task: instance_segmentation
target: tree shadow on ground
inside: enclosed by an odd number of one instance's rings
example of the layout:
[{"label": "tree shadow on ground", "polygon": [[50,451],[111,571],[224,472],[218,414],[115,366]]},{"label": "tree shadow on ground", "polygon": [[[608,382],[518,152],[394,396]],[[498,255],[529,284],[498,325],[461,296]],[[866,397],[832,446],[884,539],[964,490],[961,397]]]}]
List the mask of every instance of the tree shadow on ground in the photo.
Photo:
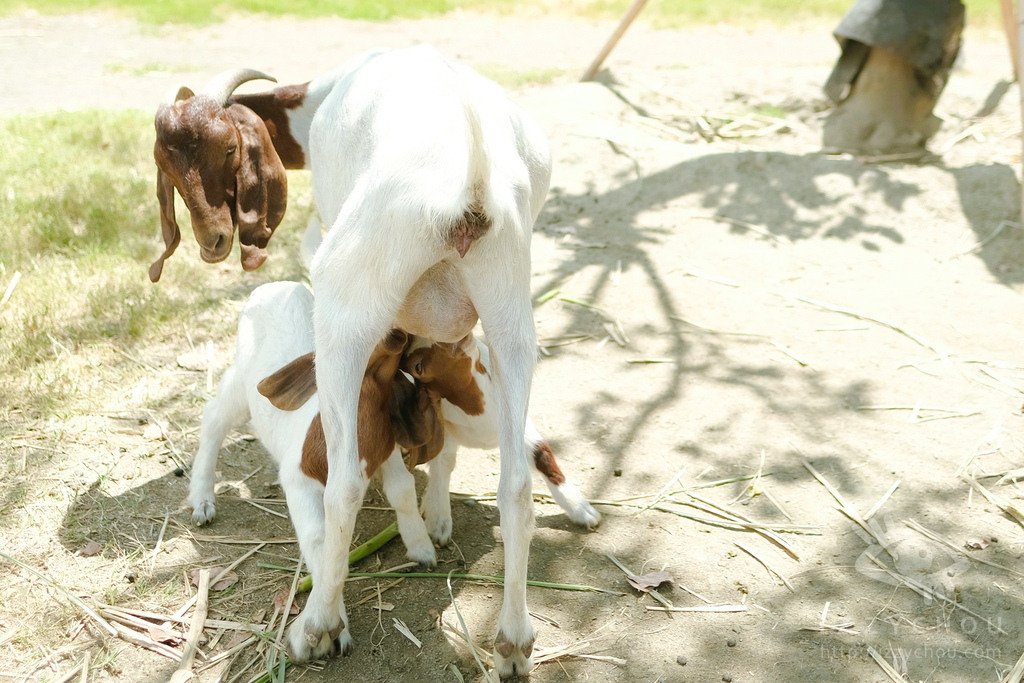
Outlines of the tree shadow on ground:
[{"label": "tree shadow on ground", "polygon": [[[140,599],[152,611],[154,597],[180,593],[184,574],[198,567],[225,566],[252,549],[257,541],[273,542],[237,567],[238,583],[214,596],[210,608],[223,618],[244,623],[270,614],[275,593],[290,586],[291,574],[259,566],[259,562],[293,567],[299,552],[297,544],[275,541],[295,537],[290,521],[266,512],[286,513],[287,508],[268,501],[284,499],[269,456],[258,442],[237,434],[229,437],[221,451],[218,470],[229,485],[218,490],[216,519],[206,528],[193,527],[186,507],[173,504],[187,496],[188,478],[172,472],[173,463],[166,463],[165,473],[115,495],[107,493],[101,480],[79,494],[69,507],[56,534],[69,554],[76,552],[87,538],[101,543],[103,557],[126,568],[112,604],[136,606]],[[438,618],[453,604],[443,579],[408,579],[382,594],[389,611],[376,611],[374,601],[357,605],[371,587],[387,587],[391,579],[357,580],[346,587],[346,603],[356,647],[351,656],[326,662],[321,673],[309,671],[310,680],[329,680],[358,670],[363,680],[435,680],[452,663],[471,679],[478,674],[466,649],[455,647],[438,627]],[[496,503],[484,501],[472,506],[453,500],[454,543],[438,550],[438,568],[413,567],[400,570],[466,573],[502,576],[504,562]],[[533,539],[529,578],[558,583],[577,583],[578,566],[601,562],[583,544],[588,532],[575,526],[559,508],[548,505],[538,510],[537,527],[543,531]],[[501,585],[452,579],[453,592],[475,641],[489,653],[502,600]],[[613,608],[618,595],[594,592],[560,592],[531,587],[531,600],[578,621]],[[354,546],[395,521],[378,480],[373,480],[359,516]],[[382,571],[408,563],[400,537],[353,566],[353,571]],[[424,643],[419,651],[395,632],[391,619],[402,619]],[[423,468],[414,471],[420,496],[427,481]],[[159,539],[167,550],[154,559],[152,551]],[[172,598],[166,611],[171,611],[187,598],[183,593],[176,603]],[[265,509],[258,509],[244,499],[257,499]],[[445,618],[449,627],[461,628],[454,619]],[[299,595],[298,603],[304,605],[307,595]],[[616,650],[625,657],[626,644]],[[538,599],[538,591],[551,595]]]},{"label": "tree shadow on ground", "polygon": [[[849,159],[767,152],[741,152],[698,157],[600,193],[587,188],[570,193],[556,186],[536,228],[556,238],[571,233],[582,248],[573,248],[534,287],[535,295],[555,289],[584,268],[591,275],[586,291],[575,298],[597,304],[609,293],[618,272],[640,272],[656,306],[637,335],[657,333],[664,343],[660,354],[673,360],[642,395],[621,396],[611,387],[578,399],[575,430],[602,458],[587,491],[598,498],[612,487],[614,472],[636,456],[634,443],[698,381],[745,392],[756,404],[820,447],[813,455],[791,451],[773,466],[773,481],[790,488],[819,488],[821,505],[832,501],[801,463],[807,457],[847,496],[866,495],[863,476],[851,464],[865,455],[855,443],[833,444],[829,422],[838,413],[871,403],[875,387],[868,379],[841,382],[808,368],[738,360],[728,353],[751,341],[698,333],[683,321],[700,305],[679,306],[661,256],[654,258],[678,232],[694,225],[656,226],[648,213],[671,207],[698,207],[732,222],[729,231],[756,241],[782,237],[793,243],[808,239],[833,240],[872,252],[906,244],[909,229],[887,217],[873,217],[849,196],[868,192],[896,216],[910,199],[919,200],[924,188],[901,179],[897,170]],[[815,568],[804,575],[793,594],[782,588],[770,592],[768,612],[806,611],[802,585],[831,600],[848,615],[861,600],[876,614],[858,626],[885,623],[869,633],[843,634],[837,631],[741,627],[753,645],[739,654],[716,635],[733,628],[712,617],[693,618],[684,631],[705,635],[688,639],[689,654],[711,661],[735,661],[734,670],[765,671],[760,645],[798,658],[774,665],[790,680],[863,680],[865,667],[875,668],[866,646],[883,651],[887,639],[905,650],[914,676],[927,677],[931,664],[958,680],[969,680],[987,667],[1015,661],[1015,639],[1024,627],[1012,596],[992,594],[992,582],[1019,584],[1012,572],[974,564],[957,583],[962,603],[952,604],[898,587],[855,566],[862,553],[878,544],[858,536],[842,518],[827,521],[830,538],[820,556],[834,556],[836,565]],[[965,218],[980,242],[1002,221],[1019,217],[1019,185],[1010,167],[994,164],[947,169],[956,181]],[[909,492],[886,507],[887,515],[901,523],[915,517],[942,533],[953,533],[951,519],[922,519],[929,512],[959,507],[965,490],[956,482],[937,490]],[[1024,254],[1024,239],[1013,234],[983,245],[978,256],[1004,286],[1024,281],[1024,270],[1008,248]],[[690,465],[712,466],[719,472],[737,472],[739,462],[702,443],[717,427],[708,424],[702,434],[675,446]],[[595,329],[593,308],[568,306],[551,337]],[[653,551],[645,534],[638,529],[635,542],[618,549],[620,559],[638,567]],[[921,550],[941,574],[951,553],[934,543]],[[707,568],[699,565],[697,574],[675,577],[684,585],[707,586]],[[754,516],[776,523],[786,523],[776,508],[763,504]],[[625,423],[610,434],[605,427],[613,413]],[[729,499],[742,497],[747,483],[734,484]],[[616,571],[587,566],[612,582]],[[689,598],[677,588],[668,594],[679,604]],[[634,618],[648,624],[651,616],[636,608]],[[672,681],[686,671],[665,669]],[[768,236],[745,227],[746,223],[768,231]],[[843,204],[822,219],[822,209]],[[697,534],[672,541],[683,546]],[[875,547],[886,560],[886,548]],[[817,626],[809,616],[806,627]]]}]

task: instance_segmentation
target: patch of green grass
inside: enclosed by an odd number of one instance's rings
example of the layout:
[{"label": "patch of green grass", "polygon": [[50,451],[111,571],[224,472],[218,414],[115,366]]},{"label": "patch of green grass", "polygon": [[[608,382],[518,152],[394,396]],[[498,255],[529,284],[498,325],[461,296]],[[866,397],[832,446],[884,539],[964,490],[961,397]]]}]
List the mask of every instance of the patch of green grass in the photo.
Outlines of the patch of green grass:
[{"label": "patch of green grass", "polygon": [[530,85],[540,85],[549,84],[566,73],[564,69],[556,68],[537,68],[522,70],[518,70],[495,64],[485,64],[474,67],[480,74],[498,83],[506,88],[513,89],[521,88]]},{"label": "patch of green grass", "polygon": [[172,65],[156,62],[151,62],[140,66],[136,66],[123,62],[113,62],[103,65],[104,73],[113,74],[127,73],[131,75],[140,77],[155,73],[189,73],[201,71],[203,69],[196,65],[186,64]]},{"label": "patch of green grass", "polygon": [[[457,8],[500,13],[559,14],[609,19],[621,16],[631,4],[631,0],[385,0],[231,0],[215,2],[196,0],[0,0],[0,14],[6,15],[31,9],[48,14],[55,14],[93,10],[111,10],[153,24],[167,23],[209,24],[239,13],[258,13],[273,16],[293,16],[303,18],[334,16],[345,18],[383,21],[395,18],[420,18],[442,14]],[[663,27],[675,27],[692,24],[726,23],[745,24],[764,21],[780,24],[809,19],[837,20],[850,8],[851,0],[663,0],[646,6],[640,18]],[[966,0],[968,25],[1001,27],[1000,0]]]},{"label": "patch of green grass", "polygon": [[781,106],[769,103],[762,103],[752,108],[752,113],[764,116],[776,118],[785,118],[788,114],[787,110],[782,107]]},{"label": "patch of green grass", "polygon": [[454,8],[455,4],[449,0],[290,0],[286,2],[279,0],[232,0],[225,2],[208,2],[198,0],[0,0],[0,14],[10,14],[31,9],[45,14],[57,14],[95,10],[111,10],[148,23],[168,23],[207,24],[217,22],[233,14],[250,13],[307,18],[334,16],[350,19],[382,21],[398,18],[420,18],[444,13]]},{"label": "patch of green grass", "polygon": [[[216,340],[234,335],[237,308],[223,305],[226,299],[245,299],[252,288],[270,279],[294,279],[302,275],[294,249],[310,210],[308,173],[295,175],[290,194],[292,207],[274,239],[275,251],[260,273],[242,280],[236,253],[228,262],[229,273],[198,260],[187,213],[179,199],[177,211],[183,239],[175,256],[166,264],[160,284],[148,281],[148,266],[162,250],[155,186],[152,113],[132,111],[82,111],[0,119],[0,212],[0,296],[18,271],[22,275],[8,302],[0,308],[0,413],[17,408],[28,418],[46,417],[74,402],[85,403],[113,387],[136,381],[123,354],[132,352],[143,363],[155,363],[148,348],[183,334],[185,326],[210,332],[204,337]],[[136,372],[144,367],[129,362]]]}]

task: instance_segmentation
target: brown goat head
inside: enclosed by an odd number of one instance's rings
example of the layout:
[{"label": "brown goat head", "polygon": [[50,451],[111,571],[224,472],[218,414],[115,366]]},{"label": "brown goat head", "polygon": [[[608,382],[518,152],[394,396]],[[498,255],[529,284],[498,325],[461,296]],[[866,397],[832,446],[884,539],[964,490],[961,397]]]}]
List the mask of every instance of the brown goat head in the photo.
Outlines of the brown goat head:
[{"label": "brown goat head", "polygon": [[254,70],[238,70],[216,76],[198,95],[184,87],[158,108],[155,119],[156,137],[154,156],[157,166],[157,189],[165,251],[149,270],[152,282],[159,281],[164,261],[172,255],[180,240],[180,231],[175,217],[174,189],[180,193],[191,216],[192,226],[203,260],[214,263],[224,260],[230,252],[236,227],[239,235],[243,270],[249,271],[257,269],[266,260],[266,247],[274,230],[283,218],[287,200],[287,175],[263,120],[247,107],[228,103],[229,96],[240,83],[259,78],[275,80]]},{"label": "brown goat head", "polygon": [[466,339],[456,343],[438,343],[411,351],[402,359],[401,369],[470,416],[482,415],[486,407],[484,396],[473,374],[474,361],[466,352],[464,348],[470,337]]}]

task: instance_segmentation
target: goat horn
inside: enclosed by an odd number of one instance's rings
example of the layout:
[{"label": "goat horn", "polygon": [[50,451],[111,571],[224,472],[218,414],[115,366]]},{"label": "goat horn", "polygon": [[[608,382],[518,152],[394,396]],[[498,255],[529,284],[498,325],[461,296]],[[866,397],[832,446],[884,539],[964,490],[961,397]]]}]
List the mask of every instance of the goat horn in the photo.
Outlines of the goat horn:
[{"label": "goat horn", "polygon": [[200,94],[206,95],[212,98],[223,106],[226,106],[228,98],[238,86],[250,80],[263,79],[277,83],[276,79],[262,72],[250,69],[237,69],[223,72],[214,77],[205,85]]},{"label": "goat horn", "polygon": [[164,99],[164,103],[171,107],[175,102],[195,96],[192,90],[185,86],[180,87],[177,87],[168,92]]}]

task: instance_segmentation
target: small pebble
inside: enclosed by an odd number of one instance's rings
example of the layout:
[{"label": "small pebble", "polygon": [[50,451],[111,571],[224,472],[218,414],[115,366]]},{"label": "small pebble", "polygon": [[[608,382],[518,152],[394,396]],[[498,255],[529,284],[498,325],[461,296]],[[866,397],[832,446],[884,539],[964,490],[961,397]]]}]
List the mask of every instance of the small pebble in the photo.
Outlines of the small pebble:
[{"label": "small pebble", "polygon": [[174,470],[174,475],[177,477],[183,477],[185,473],[183,468],[179,467]]},{"label": "small pebble", "polygon": [[459,558],[456,562],[459,567],[465,567],[466,565],[466,561],[461,558]]},{"label": "small pebble", "polygon": [[468,498],[463,501],[466,506],[473,507],[477,505],[478,501],[474,499],[470,498]]},{"label": "small pebble", "polygon": [[621,477],[622,475],[622,470],[621,468],[618,468],[614,469],[613,474],[616,477]]},{"label": "small pebble", "polygon": [[682,666],[686,665],[687,661],[686,657],[682,655],[678,655],[676,659],[677,663],[678,664]]},{"label": "small pebble", "polygon": [[735,647],[737,643],[738,642],[734,639],[728,639],[727,642],[727,646],[730,647]]},{"label": "small pebble", "polygon": [[137,580],[137,575],[133,572],[128,572],[130,573],[126,574],[125,578],[129,583],[133,583]]},{"label": "small pebble", "polygon": [[990,540],[991,543],[998,543],[998,539],[995,537],[991,537]]},{"label": "small pebble", "polygon": [[732,679],[732,676],[728,674],[724,674],[721,679],[726,683],[731,683]]}]

